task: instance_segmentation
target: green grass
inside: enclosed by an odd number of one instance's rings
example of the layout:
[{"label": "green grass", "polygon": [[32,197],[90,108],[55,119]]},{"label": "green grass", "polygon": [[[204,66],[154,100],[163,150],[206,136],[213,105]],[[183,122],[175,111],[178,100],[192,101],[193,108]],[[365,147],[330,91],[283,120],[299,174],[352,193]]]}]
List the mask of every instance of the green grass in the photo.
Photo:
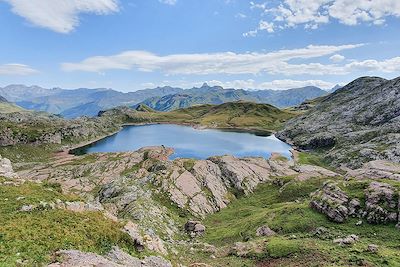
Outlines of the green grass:
[{"label": "green grass", "polygon": [[10,113],[19,112],[23,112],[26,111],[22,108],[14,104],[6,102],[0,102],[0,113]]},{"label": "green grass", "polygon": [[[285,122],[297,114],[282,110],[267,104],[260,104],[240,101],[226,103],[219,105],[198,105],[187,108],[175,110],[168,112],[159,112],[148,109],[144,111],[139,111],[132,109],[128,110],[124,110],[119,113],[116,109],[109,113],[114,119],[118,119],[124,123],[170,123],[193,124],[216,128],[238,129],[251,130],[257,130],[265,133],[281,129]],[[108,116],[106,112],[103,116]]]},{"label": "green grass", "polygon": [[319,166],[324,168],[331,169],[330,165],[326,161],[322,159],[322,157],[315,153],[307,152],[298,152],[298,163],[302,164]]},{"label": "green grass", "polygon": [[[62,249],[75,249],[102,254],[110,250],[112,246],[117,245],[133,254],[130,236],[120,231],[121,225],[107,219],[101,213],[95,212],[76,213],[64,210],[40,210],[29,212],[18,212],[22,205],[37,204],[41,201],[53,202],[57,199],[73,201],[78,198],[60,194],[56,186],[27,183],[21,186],[0,186],[0,266],[16,266],[16,260],[27,261],[26,266],[41,266],[50,262],[52,253]],[[25,199],[16,200],[20,197]]]},{"label": "green grass", "polygon": [[22,144],[12,146],[0,147],[0,156],[10,159],[14,163],[40,162],[46,162],[52,158],[53,154],[61,149],[61,145],[53,144],[36,145]]},{"label": "green grass", "polygon": [[[206,235],[201,240],[219,246],[231,246],[236,242],[254,241],[259,239],[255,234],[257,228],[263,225],[267,225],[279,235],[267,239],[267,245],[261,252],[255,255],[250,255],[255,261],[272,262],[278,266],[331,266],[349,266],[363,264],[367,266],[400,266],[400,232],[393,224],[383,225],[372,225],[365,222],[361,226],[356,226],[357,218],[350,218],[347,223],[339,224],[330,221],[323,215],[309,208],[309,193],[315,191],[323,183],[325,179],[314,179],[302,182],[293,181],[288,177],[282,180],[286,185],[282,188],[274,184],[262,184],[252,195],[235,200],[225,209],[215,214],[208,216],[204,222],[207,229]],[[339,186],[353,197],[357,197],[363,200],[363,192],[370,181],[363,181],[351,180],[349,181],[339,181]],[[337,237],[344,237],[351,234],[357,234],[361,240],[352,246],[343,247],[333,243],[332,240]],[[321,226],[328,229],[328,233],[323,236],[315,236],[312,231]],[[378,254],[367,252],[367,248],[370,243],[380,245]],[[315,263],[312,258],[319,258]]]}]

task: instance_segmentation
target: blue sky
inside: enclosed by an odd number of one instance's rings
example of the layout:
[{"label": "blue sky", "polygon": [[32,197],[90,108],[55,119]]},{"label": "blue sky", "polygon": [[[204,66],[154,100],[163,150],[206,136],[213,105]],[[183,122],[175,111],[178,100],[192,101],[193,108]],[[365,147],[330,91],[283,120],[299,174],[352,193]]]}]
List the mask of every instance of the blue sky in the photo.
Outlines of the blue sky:
[{"label": "blue sky", "polygon": [[293,0],[277,1],[213,0],[71,0],[0,0],[0,86],[18,83],[48,87],[76,88],[81,87],[104,87],[124,91],[131,91],[165,85],[185,87],[200,86],[203,82],[228,87],[251,89],[282,89],[312,85],[316,85],[327,89],[338,83],[343,84],[361,76],[371,75],[392,78],[400,76],[400,0],[371,1],[367,0]]}]

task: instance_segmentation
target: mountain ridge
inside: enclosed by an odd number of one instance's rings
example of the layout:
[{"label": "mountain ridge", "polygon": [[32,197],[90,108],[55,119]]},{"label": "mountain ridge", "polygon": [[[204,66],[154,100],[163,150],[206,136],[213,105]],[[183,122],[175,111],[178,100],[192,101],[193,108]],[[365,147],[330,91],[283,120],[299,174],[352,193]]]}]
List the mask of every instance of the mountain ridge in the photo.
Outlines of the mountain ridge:
[{"label": "mountain ridge", "polygon": [[[327,94],[325,91],[316,87],[308,87],[277,91],[273,90],[260,90],[252,91],[241,89],[223,88],[219,86],[210,86],[206,83],[199,87],[195,87],[188,89],[167,86],[150,89],[146,89],[125,93],[105,88],[89,89],[85,88],[71,89],[72,90],[59,88],[47,89],[38,86],[10,85],[0,89],[0,95],[5,96],[9,100],[26,109],[49,112],[55,114],[59,114],[67,118],[75,118],[81,116],[95,116],[99,111],[112,108],[123,105],[128,106],[133,106],[142,103],[154,109],[164,111],[187,107],[198,104],[220,104],[242,100],[260,103],[268,103],[279,107],[283,107],[300,104],[304,100]],[[157,104],[151,104],[159,101],[161,101]]]}]

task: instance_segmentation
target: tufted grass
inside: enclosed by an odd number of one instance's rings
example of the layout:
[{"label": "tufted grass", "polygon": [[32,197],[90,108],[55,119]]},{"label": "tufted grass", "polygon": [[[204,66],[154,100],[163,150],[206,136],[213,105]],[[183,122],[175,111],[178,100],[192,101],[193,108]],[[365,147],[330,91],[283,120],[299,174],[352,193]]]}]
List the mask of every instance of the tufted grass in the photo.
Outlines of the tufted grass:
[{"label": "tufted grass", "polygon": [[[302,182],[294,182],[289,179],[284,179],[287,183],[281,191],[279,186],[271,183],[260,185],[254,193],[248,197],[243,196],[234,201],[225,209],[215,214],[208,216],[204,222],[207,228],[203,241],[219,246],[232,246],[236,242],[254,241],[260,239],[255,234],[257,228],[263,225],[267,225],[278,234],[274,237],[266,238],[267,244],[257,255],[248,255],[253,261],[254,266],[257,262],[262,266],[303,266],[400,266],[400,232],[394,224],[382,225],[372,225],[365,222],[360,226],[356,226],[357,218],[350,218],[346,223],[338,224],[330,221],[323,215],[316,212],[309,207],[309,193],[322,185],[325,179],[313,179]],[[350,192],[352,197],[361,197],[366,187],[370,181],[359,181],[355,180],[345,181],[339,180],[339,184],[343,190]],[[351,234],[357,234],[361,240],[351,246],[343,247],[333,243],[333,239],[339,237],[345,237]],[[313,233],[317,227],[324,227],[329,230],[326,235],[316,237]],[[375,254],[367,251],[368,244],[379,244],[379,252]]]},{"label": "tufted grass", "polygon": [[8,186],[0,185],[0,266],[16,266],[18,260],[23,261],[26,266],[42,266],[52,261],[52,253],[64,249],[75,249],[102,254],[110,250],[112,246],[117,245],[131,253],[135,253],[132,249],[131,238],[120,230],[121,225],[105,218],[101,213],[93,212],[76,213],[64,210],[37,210],[30,212],[18,212],[22,205],[37,204],[41,201],[49,202],[58,199],[65,201],[73,201],[78,199],[72,196],[65,196],[59,193],[57,187],[49,185],[26,183],[20,186]]}]

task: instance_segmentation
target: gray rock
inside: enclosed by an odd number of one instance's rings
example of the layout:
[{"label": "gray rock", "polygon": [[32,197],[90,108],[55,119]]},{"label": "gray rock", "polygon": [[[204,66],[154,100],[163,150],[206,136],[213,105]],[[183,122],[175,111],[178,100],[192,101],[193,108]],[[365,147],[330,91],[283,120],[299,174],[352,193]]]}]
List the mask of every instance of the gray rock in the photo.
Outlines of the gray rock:
[{"label": "gray rock", "polygon": [[315,106],[305,113],[289,121],[282,132],[277,133],[277,137],[289,142],[302,149],[326,149],[325,158],[338,167],[342,165],[353,168],[360,168],[365,161],[384,160],[400,163],[400,122],[399,118],[400,112],[400,78],[390,80],[374,77],[362,77],[331,94],[317,100]]},{"label": "gray rock", "polygon": [[202,223],[198,221],[191,221],[191,220],[187,222],[184,227],[186,232],[189,233],[192,237],[196,236],[200,236],[204,234],[206,229],[204,225],[200,224]]},{"label": "gray rock", "polygon": [[32,211],[37,207],[34,205],[25,205],[21,207],[20,210],[20,211],[24,212],[28,212]]},{"label": "gray rock", "polygon": [[352,234],[353,235],[350,235],[344,238],[340,238],[333,240],[334,243],[342,245],[351,245],[358,241],[359,239],[360,238],[356,235]]},{"label": "gray rock", "polygon": [[133,257],[119,249],[118,247],[114,247],[107,255],[103,256],[98,255],[93,253],[87,253],[75,250],[66,250],[58,251],[56,254],[58,257],[64,259],[60,262],[53,263],[47,266],[49,267],[79,267],[96,266],[119,267],[172,267],[171,263],[160,257],[153,256],[147,257],[141,260],[137,258]]},{"label": "gray rock", "polygon": [[377,253],[379,249],[379,246],[374,244],[369,244],[367,250],[372,253]]},{"label": "gray rock", "polygon": [[264,225],[260,227],[256,230],[256,235],[259,236],[267,236],[267,237],[275,235],[276,233],[272,230],[266,225]]},{"label": "gray rock", "polygon": [[312,194],[312,200],[310,203],[310,207],[324,214],[331,220],[335,222],[342,223],[348,218],[349,214],[349,210],[346,206],[349,201],[348,197],[336,184],[328,182],[323,185],[322,189],[317,191]]}]

